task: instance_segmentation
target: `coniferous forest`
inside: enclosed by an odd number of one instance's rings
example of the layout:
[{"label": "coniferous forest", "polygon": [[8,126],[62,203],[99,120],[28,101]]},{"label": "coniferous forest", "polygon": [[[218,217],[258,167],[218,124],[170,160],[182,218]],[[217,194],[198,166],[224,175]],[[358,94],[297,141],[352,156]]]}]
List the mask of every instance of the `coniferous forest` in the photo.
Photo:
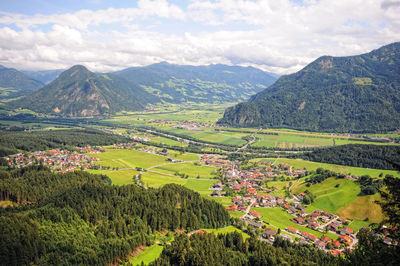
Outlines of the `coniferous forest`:
[{"label": "coniferous forest", "polygon": [[138,246],[152,243],[154,232],[173,231],[180,229],[188,230],[200,228],[211,228],[222,227],[230,223],[229,215],[221,205],[203,198],[197,193],[180,186],[171,184],[159,189],[145,189],[135,185],[117,186],[110,185],[107,177],[81,172],[63,174],[53,173],[41,166],[9,171],[1,171],[1,199],[20,203],[19,207],[0,209],[0,260],[2,265],[24,265],[32,263],[43,265],[55,264],[66,265],[103,265],[125,259]]}]

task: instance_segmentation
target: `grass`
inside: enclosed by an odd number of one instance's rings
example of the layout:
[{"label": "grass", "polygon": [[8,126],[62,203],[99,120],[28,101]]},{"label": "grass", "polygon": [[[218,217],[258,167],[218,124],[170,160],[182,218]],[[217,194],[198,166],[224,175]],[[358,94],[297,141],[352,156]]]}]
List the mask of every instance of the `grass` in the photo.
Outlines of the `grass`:
[{"label": "grass", "polygon": [[116,167],[121,168],[134,168],[138,167],[145,168],[161,164],[166,163],[166,157],[139,151],[135,150],[115,149],[106,149],[106,151],[102,153],[98,154],[91,155],[100,159],[98,163],[100,165],[106,166],[114,168]]},{"label": "grass", "polygon": [[368,227],[371,223],[367,221],[355,220],[353,220],[353,221],[349,223],[350,224],[346,226],[350,228],[351,228],[356,232],[362,228],[363,227]]},{"label": "grass", "polygon": [[158,258],[161,254],[163,250],[163,246],[161,246],[157,244],[153,244],[152,246],[148,247],[136,256],[132,257],[129,261],[131,264],[136,265],[140,265],[143,263],[146,265],[150,264],[152,262]]},{"label": "grass", "polygon": [[390,170],[373,169],[347,166],[332,164],[323,163],[308,161],[300,159],[277,158],[279,159],[271,158],[273,159],[254,159],[250,161],[258,161],[262,160],[269,161],[276,161],[275,165],[282,163],[286,163],[290,165],[296,169],[301,169],[305,168],[310,171],[321,167],[322,168],[333,171],[339,173],[355,175],[361,176],[364,175],[369,175],[372,177],[378,177],[382,173],[383,175],[390,174],[396,177],[400,177],[399,172]]},{"label": "grass", "polygon": [[376,193],[378,194],[366,196],[361,196],[357,198],[345,207],[340,208],[337,212],[340,216],[342,216],[363,221],[368,218],[368,222],[378,223],[382,221],[384,217],[381,207],[374,201],[380,200],[380,194]]},{"label": "grass", "polygon": [[[343,179],[328,178],[324,181],[320,183],[306,187],[306,183],[297,184],[293,186],[292,191],[294,194],[298,194],[307,190],[308,190],[316,197],[312,205],[317,208],[331,212],[335,212],[339,209],[344,207],[348,205],[357,198],[357,196],[360,192],[360,188],[358,184],[351,180]],[[335,187],[338,183],[340,187]]]},{"label": "grass", "polygon": [[108,176],[112,180],[112,184],[116,185],[120,185],[133,184],[133,177],[137,175],[140,171],[130,170],[89,170],[88,172],[95,174],[103,174]]},{"label": "grass", "polygon": [[182,143],[178,142],[178,141],[163,137],[157,136],[158,137],[151,138],[151,142],[158,143],[166,144],[170,146],[183,146],[185,147],[189,145],[185,143]]},{"label": "grass", "polygon": [[150,172],[146,172],[142,174],[142,180],[143,184],[149,187],[151,187],[158,188],[166,184],[173,183],[181,185],[184,185],[187,181],[187,179],[159,174]]},{"label": "grass", "polygon": [[142,176],[142,181],[146,186],[151,187],[157,188],[167,184],[173,183],[178,184],[184,186],[189,189],[193,190],[197,192],[202,196],[207,197],[212,191],[208,189],[212,184],[216,183],[216,180],[209,180],[187,179],[173,176],[169,176],[151,172],[145,172]]},{"label": "grass", "polygon": [[[276,208],[251,208],[261,214],[262,218],[261,219],[266,222],[270,224],[278,227],[282,230],[290,226],[298,229],[302,232],[307,232],[315,235],[319,237],[325,235],[321,233],[300,225],[291,221],[289,221],[295,217],[291,215],[286,212],[286,211],[279,207],[274,207]],[[333,234],[328,232],[328,233],[324,234],[331,238],[335,239],[338,237],[337,236]]]},{"label": "grass", "polygon": [[273,135],[257,134],[258,141],[251,146],[258,147],[276,147],[285,148],[308,147],[334,146],[334,140],[336,145],[353,144],[370,144],[389,145],[393,145],[390,143],[381,143],[365,141],[361,139],[357,140],[350,139],[349,137],[343,136],[333,136],[328,134],[320,133],[303,132],[299,131],[281,130],[262,130],[265,132],[275,133],[278,135]]},{"label": "grass", "polygon": [[239,232],[243,237],[245,239],[250,238],[250,236],[246,233],[245,233],[239,229],[233,226],[227,226],[227,227],[219,229],[202,229],[205,231],[209,233],[214,233],[215,235],[222,234],[226,234],[235,232]]},{"label": "grass", "polygon": [[216,168],[214,168],[206,166],[202,166],[194,165],[194,163],[175,163],[157,167],[151,170],[163,172],[170,174],[173,174],[177,172],[187,174],[190,178],[195,178],[199,176],[201,178],[205,178],[209,179],[215,177],[212,175],[212,171]]}]

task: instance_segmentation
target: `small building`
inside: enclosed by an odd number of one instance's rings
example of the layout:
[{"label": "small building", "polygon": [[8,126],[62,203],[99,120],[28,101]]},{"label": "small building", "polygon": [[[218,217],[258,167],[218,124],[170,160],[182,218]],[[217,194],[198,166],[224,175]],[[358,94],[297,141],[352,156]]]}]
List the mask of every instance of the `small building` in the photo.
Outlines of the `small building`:
[{"label": "small building", "polygon": [[293,227],[290,227],[286,228],[287,231],[292,233],[297,234],[299,233],[299,229]]},{"label": "small building", "polygon": [[269,239],[275,235],[276,233],[276,231],[274,229],[268,228],[264,230],[263,235],[264,238]]}]

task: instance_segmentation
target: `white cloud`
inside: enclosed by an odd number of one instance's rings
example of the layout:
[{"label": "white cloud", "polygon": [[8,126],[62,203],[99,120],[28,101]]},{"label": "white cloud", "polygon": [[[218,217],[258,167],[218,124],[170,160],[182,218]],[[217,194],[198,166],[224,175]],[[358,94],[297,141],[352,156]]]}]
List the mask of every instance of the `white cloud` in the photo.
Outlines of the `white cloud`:
[{"label": "white cloud", "polygon": [[209,1],[193,0],[185,7],[175,5],[163,0],[140,0],[135,8],[108,9],[95,11],[89,10],[81,10],[74,13],[29,16],[21,14],[0,13],[0,63],[10,67],[37,69],[66,68],[75,64],[83,64],[95,71],[111,71],[134,65],[145,65],[161,61],[166,61],[179,64],[206,64],[217,63],[250,65],[281,74],[296,71],[321,55],[345,56],[367,52],[380,46],[400,39],[400,8],[399,1],[355,0],[336,0],[304,1],[305,5],[299,5],[287,0],[223,0]]}]

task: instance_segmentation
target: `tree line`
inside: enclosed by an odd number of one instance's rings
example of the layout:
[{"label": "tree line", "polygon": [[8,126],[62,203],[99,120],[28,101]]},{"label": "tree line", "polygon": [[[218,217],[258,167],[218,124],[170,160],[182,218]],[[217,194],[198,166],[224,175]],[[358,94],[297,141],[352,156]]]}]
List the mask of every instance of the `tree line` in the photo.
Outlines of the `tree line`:
[{"label": "tree line", "polygon": [[102,265],[125,260],[134,249],[140,245],[148,245],[152,243],[156,232],[183,230],[187,231],[200,228],[217,228],[230,224],[230,218],[223,206],[202,197],[197,193],[178,185],[170,184],[158,189],[145,189],[136,185],[116,186],[110,185],[110,180],[106,177],[78,171],[62,174],[53,172],[42,166],[0,172],[0,195],[7,200],[17,202],[20,206],[0,208],[0,261],[7,265],[44,264]]}]

